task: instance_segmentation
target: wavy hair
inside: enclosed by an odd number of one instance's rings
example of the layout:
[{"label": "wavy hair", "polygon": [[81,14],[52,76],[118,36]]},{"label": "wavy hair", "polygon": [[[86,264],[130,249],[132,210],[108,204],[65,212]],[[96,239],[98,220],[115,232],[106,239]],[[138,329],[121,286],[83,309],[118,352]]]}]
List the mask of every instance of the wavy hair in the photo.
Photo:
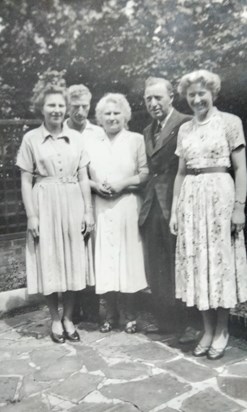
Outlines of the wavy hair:
[{"label": "wavy hair", "polygon": [[126,98],[123,94],[119,93],[108,93],[100,99],[95,108],[96,119],[99,125],[102,125],[102,119],[104,110],[107,103],[113,103],[117,105],[121,110],[124,116],[125,122],[125,127],[127,127],[129,120],[130,122],[131,116],[131,108]]},{"label": "wavy hair", "polygon": [[33,89],[33,94],[31,100],[31,109],[39,114],[41,114],[42,109],[47,95],[54,94],[61,94],[64,98],[67,107],[68,105],[68,99],[66,87],[66,82],[64,78],[65,71],[57,72],[59,71],[51,70],[50,69],[40,75],[38,80]]},{"label": "wavy hair", "polygon": [[198,83],[202,84],[205,87],[211,92],[214,99],[216,99],[221,87],[221,81],[219,76],[207,70],[198,70],[187,74],[182,77],[179,82],[178,87],[178,92],[181,97],[186,97],[188,86],[189,88],[191,84]]}]

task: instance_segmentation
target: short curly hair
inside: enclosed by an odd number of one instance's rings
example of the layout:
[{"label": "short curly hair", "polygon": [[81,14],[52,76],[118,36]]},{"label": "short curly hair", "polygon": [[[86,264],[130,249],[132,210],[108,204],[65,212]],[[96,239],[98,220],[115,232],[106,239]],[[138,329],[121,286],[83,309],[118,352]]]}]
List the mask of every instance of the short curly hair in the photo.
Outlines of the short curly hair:
[{"label": "short curly hair", "polygon": [[60,72],[53,70],[49,69],[41,75],[40,75],[38,80],[33,89],[33,95],[31,99],[31,107],[37,114],[41,114],[44,103],[47,95],[54,94],[61,94],[65,101],[67,108],[68,104],[68,98],[65,79],[63,77],[64,71]]},{"label": "short curly hair", "polygon": [[126,98],[123,94],[119,93],[108,93],[100,99],[95,108],[96,119],[99,125],[102,125],[102,118],[105,107],[107,103],[112,103],[116,104],[120,108],[123,113],[125,121],[125,127],[127,127],[129,120],[130,122],[131,116],[131,108]]},{"label": "short curly hair", "polygon": [[200,83],[205,87],[211,92],[214,99],[216,98],[220,90],[221,86],[221,81],[219,76],[218,75],[207,70],[198,70],[187,74],[183,76],[180,80],[177,88],[178,92],[181,97],[186,97],[188,87],[192,84],[196,83]]},{"label": "short curly hair", "polygon": [[73,84],[75,85],[71,85],[68,89],[68,96],[69,104],[72,100],[79,99],[84,96],[88,96],[89,100],[91,100],[92,96],[92,95],[88,87],[82,84]]}]

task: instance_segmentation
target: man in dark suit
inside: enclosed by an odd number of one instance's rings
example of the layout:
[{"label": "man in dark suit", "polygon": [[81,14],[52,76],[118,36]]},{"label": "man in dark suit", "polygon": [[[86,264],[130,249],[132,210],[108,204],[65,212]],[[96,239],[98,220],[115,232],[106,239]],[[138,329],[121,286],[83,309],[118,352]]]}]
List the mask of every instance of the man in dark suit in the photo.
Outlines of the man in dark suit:
[{"label": "man in dark suit", "polygon": [[154,313],[158,322],[159,328],[171,330],[176,326],[181,313],[178,309],[179,305],[175,303],[175,237],[170,233],[169,224],[174,182],[178,166],[178,158],[174,153],[176,149],[178,131],[180,126],[192,117],[178,112],[173,106],[173,90],[170,82],[162,78],[148,78],[145,84],[145,90],[144,97],[147,110],[153,119],[152,123],[145,128],[144,133],[148,163],[150,174],[150,179],[145,189],[145,195],[139,218],[139,224],[143,233],[145,252],[147,277],[152,292]]}]

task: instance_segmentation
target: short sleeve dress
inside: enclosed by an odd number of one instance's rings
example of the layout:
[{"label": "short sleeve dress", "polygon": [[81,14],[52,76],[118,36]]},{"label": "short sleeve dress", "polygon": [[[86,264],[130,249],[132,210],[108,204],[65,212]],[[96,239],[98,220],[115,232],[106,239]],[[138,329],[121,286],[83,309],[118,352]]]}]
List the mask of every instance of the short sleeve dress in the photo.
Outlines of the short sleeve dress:
[{"label": "short sleeve dress", "polygon": [[[180,298],[189,306],[197,306],[201,311],[219,307],[228,308],[233,308],[236,304],[247,300],[247,272],[246,253],[243,233],[233,236],[231,232],[231,220],[235,198],[234,181],[229,173],[204,173],[196,175],[187,175],[183,182],[178,202],[178,232],[176,250],[176,298]],[[241,120],[237,116],[227,113],[221,112],[214,108],[212,115],[206,122],[199,123],[194,119],[182,125],[179,131],[176,154],[184,159],[188,168],[202,168],[219,166],[230,167],[230,157],[233,150],[245,143]]]},{"label": "short sleeve dress", "polygon": [[[129,191],[116,198],[106,199],[96,195],[95,200],[96,226],[95,259],[95,272],[96,294],[103,294],[110,291],[118,291],[124,293],[133,293],[147,287],[144,263],[143,247],[138,225],[138,218],[142,200],[136,191]],[[111,143],[105,134],[97,136],[86,145],[90,159],[89,171],[93,181],[102,183],[108,181],[125,179],[138,174],[148,174],[148,170],[143,136],[123,129]]]},{"label": "short sleeve dress", "polygon": [[84,212],[84,203],[78,180],[78,172],[88,164],[88,156],[84,149],[80,133],[66,127],[57,139],[53,138],[43,124],[40,127],[29,132],[24,137],[17,156],[17,166],[22,170],[34,175],[34,183],[32,193],[35,210],[39,220],[39,238],[36,242],[31,234],[27,233],[26,261],[27,283],[29,294],[41,293],[47,295],[55,292],[76,291],[86,287],[86,273],[85,244],[81,232],[81,228]]}]

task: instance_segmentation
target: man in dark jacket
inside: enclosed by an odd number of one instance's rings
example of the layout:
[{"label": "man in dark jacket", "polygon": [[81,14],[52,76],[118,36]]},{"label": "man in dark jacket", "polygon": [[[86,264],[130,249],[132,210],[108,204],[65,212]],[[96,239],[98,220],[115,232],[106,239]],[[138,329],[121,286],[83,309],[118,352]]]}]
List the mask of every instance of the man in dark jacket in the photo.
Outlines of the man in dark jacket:
[{"label": "man in dark jacket", "polygon": [[174,153],[176,149],[178,131],[180,126],[192,117],[178,112],[173,106],[173,90],[170,82],[162,78],[148,78],[145,85],[145,90],[144,97],[147,110],[153,119],[152,123],[144,129],[144,133],[148,163],[150,174],[150,179],[146,187],[144,201],[140,212],[139,223],[143,234],[145,250],[146,264],[146,270],[149,284],[152,292],[154,311],[160,328],[171,329],[175,326],[179,316],[178,312],[175,308],[175,238],[170,232],[169,227],[169,223],[173,192],[173,187],[178,165],[178,158]]}]

